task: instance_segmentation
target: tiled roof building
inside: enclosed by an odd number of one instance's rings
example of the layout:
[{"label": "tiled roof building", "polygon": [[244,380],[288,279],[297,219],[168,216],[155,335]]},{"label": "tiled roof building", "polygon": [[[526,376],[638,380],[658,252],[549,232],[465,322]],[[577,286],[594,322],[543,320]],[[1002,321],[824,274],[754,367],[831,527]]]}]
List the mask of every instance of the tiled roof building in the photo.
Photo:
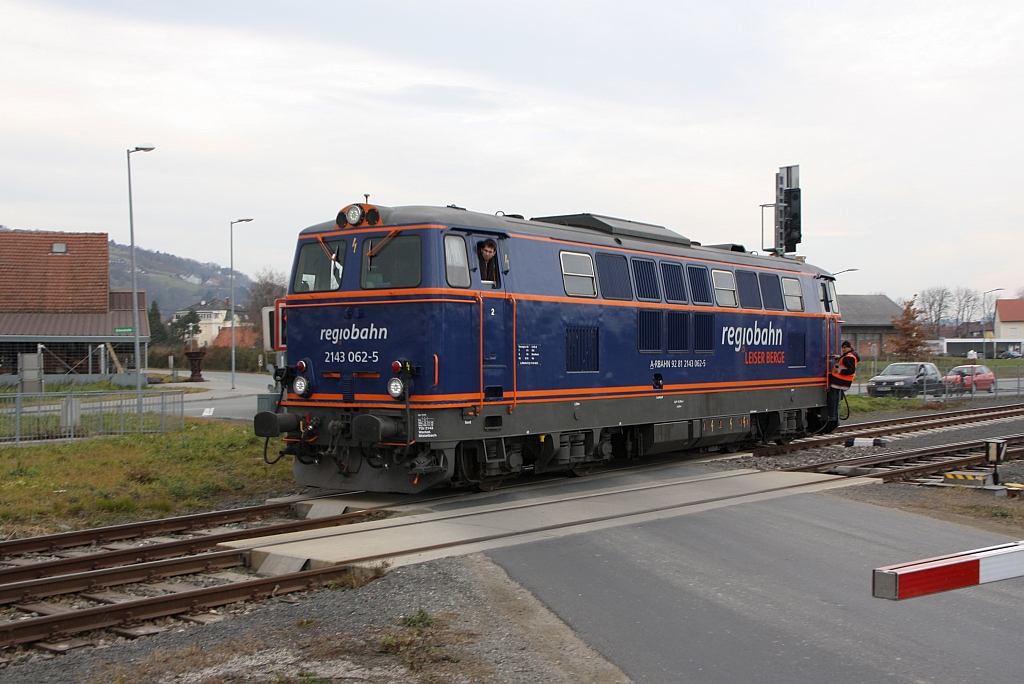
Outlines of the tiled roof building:
[{"label": "tiled roof building", "polygon": [[[134,369],[134,332],[130,291],[109,291],[108,234],[38,231],[0,230],[0,378],[17,372],[17,354],[36,353],[42,344],[45,373],[50,374],[104,375],[110,372]],[[149,331],[144,292],[140,292],[139,303],[140,341],[148,347]]]}]

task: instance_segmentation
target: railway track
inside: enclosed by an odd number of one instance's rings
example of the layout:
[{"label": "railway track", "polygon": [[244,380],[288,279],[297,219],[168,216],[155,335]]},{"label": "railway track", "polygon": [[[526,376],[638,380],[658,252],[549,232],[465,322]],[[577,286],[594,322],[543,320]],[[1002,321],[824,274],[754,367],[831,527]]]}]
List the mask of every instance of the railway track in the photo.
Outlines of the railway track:
[{"label": "railway track", "polygon": [[[396,552],[348,559],[336,565],[265,577],[252,575],[249,553],[266,536],[346,525],[367,520],[373,511],[342,514],[314,520],[279,520],[292,512],[289,502],[0,542],[0,592],[0,650],[31,643],[58,652],[89,643],[75,635],[109,628],[128,638],[162,630],[150,621],[171,616],[198,622],[212,621],[211,609],[238,602],[258,601],[292,592],[319,588],[326,584],[350,582],[356,566],[396,557]],[[786,470],[899,480],[983,463],[983,442],[977,441],[813,464]],[[851,437],[877,436],[1024,415],[1023,404],[996,408],[975,409],[846,426],[827,438],[814,438],[771,449],[758,450],[754,455],[768,455],[844,442]],[[473,538],[472,543],[550,531],[722,500],[728,495],[534,527]],[[401,554],[419,554],[467,544],[465,540],[406,548]],[[1009,436],[1009,458],[1024,457],[1024,434]],[[222,543],[250,540],[254,543],[234,550],[217,549]],[[653,490],[674,485],[670,482],[633,487],[628,491]],[[608,495],[599,491],[562,499],[568,501]],[[542,505],[521,502],[502,507],[508,511]],[[443,519],[468,518],[472,512],[447,514]],[[420,524],[411,521],[395,523],[402,526]],[[726,473],[713,478],[735,477]]]},{"label": "railway track", "polygon": [[[346,549],[351,543],[346,535],[375,536],[387,529],[412,541],[383,552],[347,557],[335,565],[266,577],[254,577],[246,567],[256,543],[236,549],[204,552],[194,555],[131,563],[122,566],[25,577],[15,573],[29,567],[9,569],[0,579],[0,650],[28,643],[59,652],[87,642],[74,635],[111,628],[128,637],[160,631],[146,622],[172,615],[201,622],[208,620],[210,609],[241,601],[257,601],[295,591],[315,589],[331,582],[347,583],[358,568],[403,556],[412,556],[531,535],[538,535],[749,496],[822,485],[820,479],[795,483],[765,477],[766,484],[750,490],[750,471],[737,471],[577,494],[493,505],[483,514],[470,509],[438,513],[427,519],[418,516],[394,518],[369,531],[360,526],[343,526],[329,535],[335,539],[344,538]],[[464,538],[431,543],[428,527],[439,523],[466,531]],[[477,514],[505,521],[524,516],[534,523],[497,532],[488,523],[476,524]],[[672,488],[691,486],[699,480],[700,492],[723,491],[720,495],[690,496],[682,501]],[[548,511],[573,509],[577,511],[571,519],[560,519]],[[288,540],[258,542],[260,549],[294,542]],[[592,515],[595,502],[606,515]],[[350,520],[370,514],[344,514]],[[277,528],[263,528],[265,533]],[[156,596],[140,595],[161,592]]]},{"label": "railway track", "polygon": [[1012,405],[936,413],[925,416],[918,416],[844,425],[839,427],[836,431],[826,436],[806,438],[783,444],[756,449],[753,455],[761,457],[774,456],[843,443],[853,438],[871,438],[903,433],[921,431],[1015,417],[1024,416],[1024,404],[1012,404]]},{"label": "railway track", "polygon": [[[886,482],[905,480],[922,476],[976,466],[985,462],[985,440],[976,440],[955,443],[824,462],[784,469],[789,472],[805,472],[824,473],[858,477],[876,478]],[[1010,461],[1024,457],[1024,433],[1000,437],[1008,443],[1006,458]]]}]

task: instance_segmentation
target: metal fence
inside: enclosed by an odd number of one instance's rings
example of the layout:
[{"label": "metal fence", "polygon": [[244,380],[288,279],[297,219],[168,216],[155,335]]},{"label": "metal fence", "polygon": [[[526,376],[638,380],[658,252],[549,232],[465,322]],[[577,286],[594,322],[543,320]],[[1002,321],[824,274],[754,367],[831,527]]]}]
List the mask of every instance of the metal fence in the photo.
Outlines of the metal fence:
[{"label": "metal fence", "polygon": [[38,440],[83,438],[104,435],[163,432],[182,428],[184,424],[184,392],[179,389],[166,391],[84,392],[78,393],[0,394],[0,443],[18,443]]},{"label": "metal fence", "polygon": [[[991,389],[978,390],[974,383],[963,392],[954,392],[951,385],[944,380],[940,383],[930,383],[926,381],[921,389],[921,398],[926,401],[931,400],[943,401],[958,400],[971,400],[987,398],[998,399],[1002,397],[1012,397],[1021,398],[1024,387],[1024,378],[1021,371],[1021,366],[1009,367],[1002,367],[1002,378],[1000,373],[1001,367],[995,366],[990,369],[995,377]],[[866,394],[867,387],[862,375],[858,371],[857,382],[857,394]],[[939,369],[945,379],[953,367]]]}]

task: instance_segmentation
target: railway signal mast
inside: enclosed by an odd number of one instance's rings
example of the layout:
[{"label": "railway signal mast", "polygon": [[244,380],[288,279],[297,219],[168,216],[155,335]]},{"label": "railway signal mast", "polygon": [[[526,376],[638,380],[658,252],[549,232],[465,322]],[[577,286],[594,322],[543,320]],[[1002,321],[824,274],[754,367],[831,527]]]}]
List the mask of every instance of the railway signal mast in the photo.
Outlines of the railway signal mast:
[{"label": "railway signal mast", "polygon": [[772,247],[761,248],[780,256],[796,252],[796,245],[801,242],[801,191],[799,185],[799,165],[780,167],[776,177],[776,200],[774,204],[761,205],[762,209],[766,207],[773,207],[775,216],[774,243]]}]

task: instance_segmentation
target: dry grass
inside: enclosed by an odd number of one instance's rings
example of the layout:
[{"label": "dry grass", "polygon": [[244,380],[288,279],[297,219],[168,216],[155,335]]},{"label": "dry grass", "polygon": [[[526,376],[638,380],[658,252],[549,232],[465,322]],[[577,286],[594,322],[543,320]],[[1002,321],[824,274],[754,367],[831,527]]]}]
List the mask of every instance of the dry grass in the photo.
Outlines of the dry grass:
[{"label": "dry grass", "polygon": [[183,430],[169,433],[121,436],[80,442],[0,448],[0,538],[18,537],[169,516],[197,510],[221,508],[234,502],[264,497],[294,488],[291,469],[285,461],[273,467],[262,462],[263,440],[254,436],[250,426],[187,419]]}]

